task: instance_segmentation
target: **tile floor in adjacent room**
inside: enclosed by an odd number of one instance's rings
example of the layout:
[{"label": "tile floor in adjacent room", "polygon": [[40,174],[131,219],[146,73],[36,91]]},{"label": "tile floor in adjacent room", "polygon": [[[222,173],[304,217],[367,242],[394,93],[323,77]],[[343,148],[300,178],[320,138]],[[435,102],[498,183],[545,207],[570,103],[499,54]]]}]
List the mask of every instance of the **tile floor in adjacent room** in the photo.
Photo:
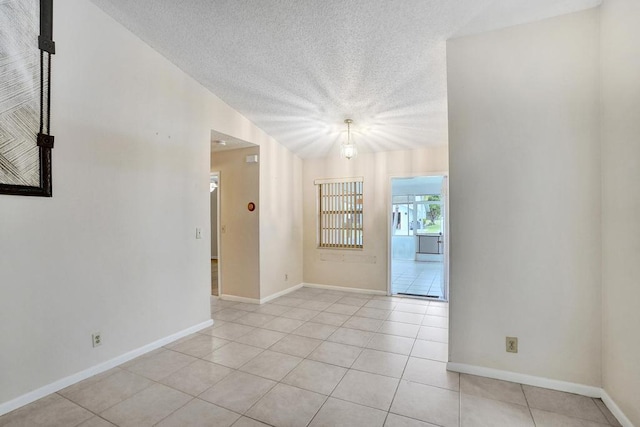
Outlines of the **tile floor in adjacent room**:
[{"label": "tile floor in adjacent room", "polygon": [[423,262],[408,260],[404,260],[392,259],[392,282],[391,286],[392,294],[397,294],[401,293],[427,296],[444,300],[446,299],[443,276],[443,262]]},{"label": "tile floor in adjacent room", "polygon": [[216,259],[211,259],[211,295],[216,296],[218,296],[219,291],[218,286],[218,271],[219,273],[218,260]]},{"label": "tile floor in adjacent room", "polygon": [[211,299],[213,326],[0,417],[0,426],[219,426],[367,426],[423,426],[591,426],[618,425],[601,400],[512,383],[446,371],[448,328],[448,305],[442,302],[383,297],[307,288],[303,288],[262,306]]}]

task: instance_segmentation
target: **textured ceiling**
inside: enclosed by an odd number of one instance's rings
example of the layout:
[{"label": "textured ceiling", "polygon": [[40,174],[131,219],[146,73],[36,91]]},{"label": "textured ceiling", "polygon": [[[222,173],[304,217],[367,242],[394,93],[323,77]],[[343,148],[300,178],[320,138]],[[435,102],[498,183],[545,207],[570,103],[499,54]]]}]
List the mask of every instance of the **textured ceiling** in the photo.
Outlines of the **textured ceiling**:
[{"label": "textured ceiling", "polygon": [[320,157],[337,152],[345,131],[344,118],[353,118],[352,134],[361,152],[408,149],[447,144],[446,40],[453,37],[496,29],[546,18],[597,6],[600,0],[223,0],[92,0],[101,8],[263,130],[303,158]]}]

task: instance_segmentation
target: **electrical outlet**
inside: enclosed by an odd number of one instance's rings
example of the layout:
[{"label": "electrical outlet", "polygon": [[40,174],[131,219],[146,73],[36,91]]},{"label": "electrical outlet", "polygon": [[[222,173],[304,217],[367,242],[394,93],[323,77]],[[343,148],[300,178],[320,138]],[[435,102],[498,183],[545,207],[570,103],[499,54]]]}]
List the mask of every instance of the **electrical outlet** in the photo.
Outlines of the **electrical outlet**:
[{"label": "electrical outlet", "polygon": [[512,353],[518,353],[518,338],[516,337],[506,337],[506,351]]},{"label": "electrical outlet", "polygon": [[92,334],[92,337],[93,347],[97,347],[101,345],[102,343],[101,334],[100,332],[96,332]]}]

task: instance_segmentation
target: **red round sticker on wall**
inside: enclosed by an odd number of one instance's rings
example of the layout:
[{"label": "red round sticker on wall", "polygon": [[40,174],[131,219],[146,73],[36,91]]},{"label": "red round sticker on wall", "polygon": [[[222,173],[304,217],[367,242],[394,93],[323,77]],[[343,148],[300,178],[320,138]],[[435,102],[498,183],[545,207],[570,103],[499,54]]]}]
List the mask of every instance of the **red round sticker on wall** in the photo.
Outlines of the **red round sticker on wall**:
[{"label": "red round sticker on wall", "polygon": [[251,201],[248,205],[248,209],[251,213],[252,212],[255,210],[255,204],[252,202]]}]

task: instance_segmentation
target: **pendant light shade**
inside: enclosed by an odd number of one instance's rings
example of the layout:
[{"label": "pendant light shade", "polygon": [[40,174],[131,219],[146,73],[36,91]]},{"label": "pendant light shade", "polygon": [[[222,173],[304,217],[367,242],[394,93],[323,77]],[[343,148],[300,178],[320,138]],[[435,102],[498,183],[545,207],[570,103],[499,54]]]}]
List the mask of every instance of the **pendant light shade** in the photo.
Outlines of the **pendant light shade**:
[{"label": "pendant light shade", "polygon": [[347,137],[346,141],[341,144],[341,157],[348,159],[348,160],[357,156],[357,148],[355,144],[351,139],[350,134],[350,126],[354,121],[350,119],[346,119],[344,121],[347,125]]}]

